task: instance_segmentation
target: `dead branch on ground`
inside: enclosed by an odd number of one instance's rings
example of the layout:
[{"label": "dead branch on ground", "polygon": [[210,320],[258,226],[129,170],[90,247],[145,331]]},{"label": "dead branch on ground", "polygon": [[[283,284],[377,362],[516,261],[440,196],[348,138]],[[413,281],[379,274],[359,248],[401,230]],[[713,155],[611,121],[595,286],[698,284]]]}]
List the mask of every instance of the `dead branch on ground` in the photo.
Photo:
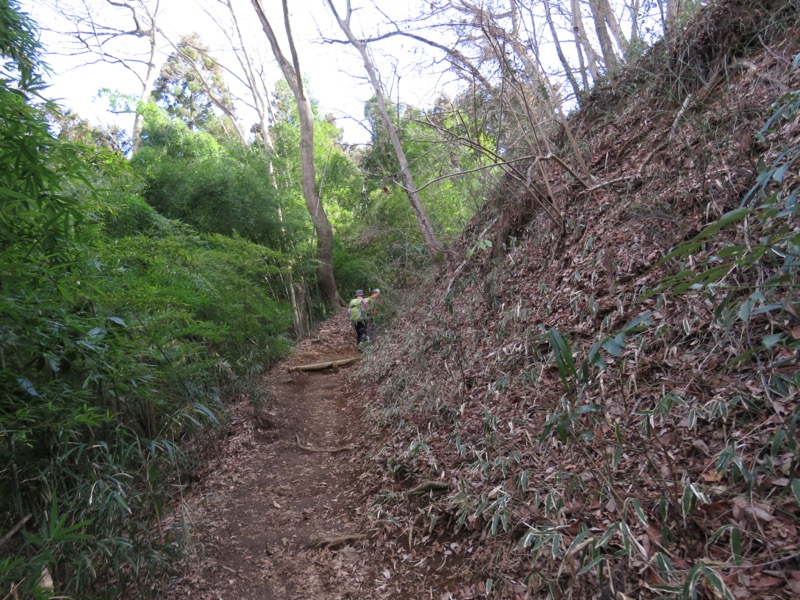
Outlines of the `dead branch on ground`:
[{"label": "dead branch on ground", "polygon": [[298,434],[295,435],[298,447],[303,450],[311,452],[328,453],[336,453],[348,450],[352,450],[354,448],[351,445],[333,448],[317,448],[305,445],[301,442]]},{"label": "dead branch on ground", "polygon": [[429,481],[424,481],[412,488],[401,493],[405,496],[412,496],[412,495],[425,493],[429,491],[443,491],[449,489],[449,484],[445,482]]},{"label": "dead branch on ground", "polygon": [[360,357],[353,357],[346,359],[342,359],[311,364],[293,366],[287,367],[287,372],[306,371],[316,371],[331,368],[337,368],[349,365],[360,360]]},{"label": "dead branch on ground", "polygon": [[366,539],[366,534],[345,534],[347,535],[324,537],[312,544],[312,547],[319,548],[331,548],[359,540]]}]

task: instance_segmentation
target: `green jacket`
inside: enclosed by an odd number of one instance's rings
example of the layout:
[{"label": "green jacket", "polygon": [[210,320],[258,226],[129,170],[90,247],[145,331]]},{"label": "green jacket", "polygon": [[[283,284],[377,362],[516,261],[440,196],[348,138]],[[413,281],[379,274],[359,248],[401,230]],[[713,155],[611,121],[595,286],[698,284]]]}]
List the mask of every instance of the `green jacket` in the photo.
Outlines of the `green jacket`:
[{"label": "green jacket", "polygon": [[350,301],[349,305],[350,319],[354,323],[367,320],[369,313],[369,301],[365,298],[355,298]]}]

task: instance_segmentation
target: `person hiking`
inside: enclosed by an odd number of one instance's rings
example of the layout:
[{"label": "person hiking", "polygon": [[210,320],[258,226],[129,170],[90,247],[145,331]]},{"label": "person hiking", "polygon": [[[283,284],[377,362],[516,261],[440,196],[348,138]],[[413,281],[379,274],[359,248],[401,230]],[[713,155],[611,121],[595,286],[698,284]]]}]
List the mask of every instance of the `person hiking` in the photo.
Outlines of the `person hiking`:
[{"label": "person hiking", "polygon": [[369,313],[369,303],[364,297],[364,292],[358,289],[355,293],[356,297],[349,302],[349,308],[350,318],[356,334],[356,340],[360,351],[362,342],[367,340],[367,332]]},{"label": "person hiking", "polygon": [[375,334],[375,329],[376,321],[380,313],[383,301],[379,296],[381,290],[376,288],[372,289],[370,298],[368,300],[369,309],[367,327],[367,339],[370,341],[374,340]]}]

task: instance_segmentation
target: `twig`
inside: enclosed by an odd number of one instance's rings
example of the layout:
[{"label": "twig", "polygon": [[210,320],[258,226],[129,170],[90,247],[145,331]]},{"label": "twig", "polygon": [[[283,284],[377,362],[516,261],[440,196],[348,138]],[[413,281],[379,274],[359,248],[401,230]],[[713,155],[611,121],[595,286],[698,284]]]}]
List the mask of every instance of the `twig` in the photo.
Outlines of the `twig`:
[{"label": "twig", "polygon": [[[523,159],[517,159],[513,161],[505,161],[500,155],[472,139],[457,135],[431,122],[431,126],[438,131],[445,134],[450,135],[453,140],[458,141],[476,150],[493,159],[499,167],[503,169],[505,173],[520,182],[547,214],[550,219],[561,229],[564,230],[564,220],[557,211],[552,198],[539,198],[529,184],[530,175],[527,182],[524,174],[518,169],[513,166],[511,162],[519,162]],[[538,157],[534,155],[529,158],[535,159]]]},{"label": "twig", "polygon": [[[469,257],[458,266],[454,272],[452,277],[446,289],[444,296],[448,295],[452,287],[452,286],[463,268],[469,263]],[[487,234],[489,230],[493,227],[497,220],[497,217],[491,221],[477,237],[479,241]]]},{"label": "twig", "polygon": [[[439,176],[418,187],[416,191],[421,191],[431,185],[443,180],[457,177],[479,171],[494,168],[500,166],[496,163],[491,163],[493,164],[484,165],[474,168],[460,171],[453,173]],[[422,123],[427,123],[423,121],[418,121]]]},{"label": "twig", "polygon": [[670,137],[674,135],[681,120],[689,105],[693,99],[693,94],[690,93],[685,99],[672,124],[670,132]]},{"label": "twig", "polygon": [[597,190],[610,185],[626,181],[640,179],[642,176],[645,168],[656,154],[667,146],[668,142],[665,141],[654,148],[651,151],[642,162],[638,168],[636,174],[632,175],[626,175],[606,181],[602,181],[577,193],[580,195]]},{"label": "twig", "polygon": [[654,148],[653,149],[644,160],[637,170],[637,177],[639,177],[643,174],[644,168],[650,161],[656,153],[660,151],[668,145],[668,142],[665,141]]},{"label": "twig", "polygon": [[402,495],[409,496],[416,494],[425,493],[429,491],[440,490],[446,490],[450,488],[448,483],[433,481],[425,481],[409,490],[402,492]]},{"label": "twig", "polygon": [[252,580],[239,571],[236,570],[230,567],[223,565],[218,565],[223,569],[228,571],[231,573],[236,575],[242,579],[249,582]]},{"label": "twig", "polygon": [[345,446],[334,448],[316,448],[308,446],[303,445],[301,442],[298,434],[295,435],[298,447],[303,450],[311,452],[330,453],[336,453],[348,450],[353,450],[353,446]]},{"label": "twig", "polygon": [[22,519],[8,532],[0,540],[0,548],[14,535],[31,519],[32,515],[30,513]]},{"label": "twig", "polygon": [[367,538],[366,534],[347,534],[339,536],[325,537],[311,545],[314,547],[321,548],[330,548],[351,542]]},{"label": "twig", "polygon": [[568,172],[587,189],[591,187],[585,180],[581,177],[568,165],[559,157],[552,153],[548,153],[547,155],[535,157],[535,161],[544,160],[552,160],[557,162],[562,168]]}]

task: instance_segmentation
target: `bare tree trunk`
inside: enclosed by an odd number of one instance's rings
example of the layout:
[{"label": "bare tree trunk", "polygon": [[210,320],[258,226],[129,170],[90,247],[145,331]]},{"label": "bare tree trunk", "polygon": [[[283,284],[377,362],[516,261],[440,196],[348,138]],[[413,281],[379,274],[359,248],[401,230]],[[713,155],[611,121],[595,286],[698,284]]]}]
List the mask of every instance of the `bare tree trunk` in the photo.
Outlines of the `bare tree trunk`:
[{"label": "bare tree trunk", "polygon": [[302,338],[307,332],[303,324],[302,309],[298,302],[294,284],[294,279],[290,270],[287,280],[287,286],[289,290],[290,301],[292,309],[294,331],[298,338]]},{"label": "bare tree trunk", "polygon": [[602,53],[606,71],[612,71],[616,69],[617,63],[617,56],[607,29],[604,17],[604,12],[601,5],[601,0],[589,0],[589,4],[591,8],[593,16],[593,22]]},{"label": "bare tree trunk", "polygon": [[[226,7],[231,17],[235,42],[227,31],[224,32],[230,43],[244,75],[243,81],[252,96],[252,105],[258,117],[259,135],[265,154],[272,186],[278,192],[278,186],[275,178],[273,161],[274,147],[270,133],[270,125],[271,109],[269,101],[269,93],[264,86],[264,77],[258,75],[253,59],[248,51],[235,9],[231,0],[217,0]],[[302,283],[296,283],[294,273],[294,260],[289,258],[287,272],[281,276],[292,310],[294,334],[298,338],[302,338],[307,332],[304,316],[308,307],[300,302],[306,297]],[[285,218],[283,206],[279,204],[277,211],[282,233],[285,233]],[[282,241],[279,250],[287,251]]]},{"label": "bare tree trunk", "polygon": [[579,64],[579,70],[584,91],[585,90],[589,90],[589,76],[586,63],[584,59],[584,50],[577,27],[572,27],[577,56]]},{"label": "bare tree trunk", "polygon": [[572,71],[571,67],[566,57],[563,52],[560,41],[558,37],[554,22],[552,18],[550,0],[544,0],[545,15],[547,23],[554,41],[557,54],[565,74],[573,90],[576,100],[580,103],[580,89]]},{"label": "bare tree trunk", "polygon": [[288,11],[287,0],[282,0],[284,24],[292,58],[292,63],[287,59],[281,49],[276,36],[259,0],[251,0],[269,41],[276,59],[298,105],[301,138],[300,147],[302,175],[302,185],[304,196],[317,238],[318,280],[323,303],[329,312],[334,312],[342,303],[337,290],[333,273],[332,257],[333,253],[333,233],[317,191],[313,149],[313,112],[303,84],[298,58],[291,31]]},{"label": "bare tree trunk", "polygon": [[[253,61],[248,52],[237,16],[231,0],[218,0],[224,4],[230,13],[237,43],[228,37],[238,62],[244,74],[244,81],[253,98],[252,106],[258,115],[261,141],[265,149],[272,149],[273,146],[269,130],[269,118],[270,110],[268,94],[262,93],[259,82],[263,82],[263,78],[257,77]],[[270,173],[272,176],[272,166],[270,162]]]},{"label": "bare tree trunk", "polygon": [[[150,17],[149,29],[147,35],[150,46],[145,77],[142,81],[142,90],[139,100],[141,102],[145,102],[152,86],[156,72],[155,57],[157,50],[157,33],[156,18],[159,8],[158,0],[157,0],[155,10]],[[141,146],[141,134],[143,127],[143,113],[137,108],[134,119],[132,131],[132,154],[136,154]]]},{"label": "bare tree trunk", "polygon": [[639,28],[639,14],[641,7],[641,0],[633,0],[632,4],[629,8],[631,26],[630,41],[631,44],[638,42],[640,37]]},{"label": "bare tree trunk", "polygon": [[350,0],[347,0],[345,19],[340,18],[332,0],[327,0],[329,6],[342,30],[353,47],[360,53],[367,73],[375,93],[381,119],[386,129],[399,164],[404,187],[417,220],[418,225],[422,233],[427,249],[434,260],[439,260],[443,251],[443,247],[439,241],[428,218],[426,210],[420,198],[397,132],[389,116],[380,80],[376,70],[367,52],[365,44],[355,37],[350,26],[351,10]]},{"label": "bare tree trunk", "polygon": [[683,0],[666,0],[667,4],[665,31],[671,30],[676,27],[683,7]]},{"label": "bare tree trunk", "polygon": [[572,14],[573,30],[577,39],[583,47],[587,58],[589,73],[594,81],[599,80],[598,57],[586,33],[583,21],[579,0],[571,0],[571,10]]},{"label": "bare tree trunk", "polygon": [[625,37],[621,27],[608,0],[598,0],[598,6],[602,13],[602,17],[620,49],[622,57],[626,58],[629,46],[629,42]]}]

